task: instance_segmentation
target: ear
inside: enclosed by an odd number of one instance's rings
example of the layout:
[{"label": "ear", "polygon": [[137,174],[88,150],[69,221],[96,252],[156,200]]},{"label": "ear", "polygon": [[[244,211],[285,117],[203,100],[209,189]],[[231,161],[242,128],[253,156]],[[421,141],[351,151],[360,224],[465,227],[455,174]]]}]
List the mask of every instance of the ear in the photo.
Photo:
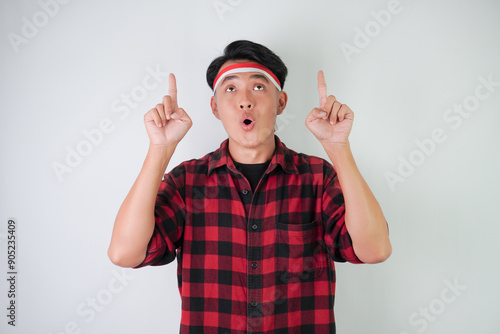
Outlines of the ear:
[{"label": "ear", "polygon": [[210,104],[212,111],[216,118],[220,120],[220,117],[217,106],[215,99],[215,96],[212,96],[210,102]]},{"label": "ear", "polygon": [[277,115],[280,115],[284,110],[286,106],[288,98],[288,97],[286,93],[287,92],[281,91],[277,94],[279,94],[278,99],[278,106]]}]

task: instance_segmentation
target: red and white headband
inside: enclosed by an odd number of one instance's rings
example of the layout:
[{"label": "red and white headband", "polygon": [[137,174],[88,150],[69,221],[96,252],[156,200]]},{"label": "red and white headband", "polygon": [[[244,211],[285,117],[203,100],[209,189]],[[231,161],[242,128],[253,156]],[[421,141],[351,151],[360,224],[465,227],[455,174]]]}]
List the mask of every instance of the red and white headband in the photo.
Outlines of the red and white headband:
[{"label": "red and white headband", "polygon": [[224,77],[228,75],[233,73],[252,72],[258,72],[264,74],[277,88],[280,92],[282,90],[280,82],[276,76],[267,68],[259,64],[255,63],[239,63],[228,66],[219,72],[214,81],[213,89],[215,93],[218,83],[222,82]]}]

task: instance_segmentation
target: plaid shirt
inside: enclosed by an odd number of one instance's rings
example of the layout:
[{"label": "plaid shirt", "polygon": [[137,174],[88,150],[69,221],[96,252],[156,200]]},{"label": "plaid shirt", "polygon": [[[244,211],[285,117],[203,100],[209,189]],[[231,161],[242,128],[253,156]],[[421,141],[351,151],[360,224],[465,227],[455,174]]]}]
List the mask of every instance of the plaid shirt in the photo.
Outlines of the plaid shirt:
[{"label": "plaid shirt", "polygon": [[148,246],[146,259],[137,268],[149,265],[164,265],[177,258],[177,276],[182,305],[180,333],[336,333],[333,308],[335,289],[335,272],[334,261],[360,263],[353,250],[351,239],[346,228],[344,200],[336,174],[331,164],[323,159],[289,150],[275,134],[276,150],[268,167],[254,192],[246,178],[236,168],[228,150],[228,138],[216,150],[199,159],[185,161],[166,174],[160,185],[155,207],[155,229]]}]

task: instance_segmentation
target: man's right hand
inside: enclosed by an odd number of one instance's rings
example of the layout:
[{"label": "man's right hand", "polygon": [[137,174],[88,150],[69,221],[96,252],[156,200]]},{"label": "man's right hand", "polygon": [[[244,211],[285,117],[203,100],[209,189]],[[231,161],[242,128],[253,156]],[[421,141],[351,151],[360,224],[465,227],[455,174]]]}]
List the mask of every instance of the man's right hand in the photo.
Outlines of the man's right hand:
[{"label": "man's right hand", "polygon": [[176,80],[174,74],[171,73],[169,77],[169,95],[163,96],[163,103],[157,104],[156,107],[148,111],[144,117],[144,121],[147,133],[150,140],[150,146],[176,146],[182,139],[192,125],[192,121],[188,115],[183,109],[178,107],[177,100],[177,95]]}]

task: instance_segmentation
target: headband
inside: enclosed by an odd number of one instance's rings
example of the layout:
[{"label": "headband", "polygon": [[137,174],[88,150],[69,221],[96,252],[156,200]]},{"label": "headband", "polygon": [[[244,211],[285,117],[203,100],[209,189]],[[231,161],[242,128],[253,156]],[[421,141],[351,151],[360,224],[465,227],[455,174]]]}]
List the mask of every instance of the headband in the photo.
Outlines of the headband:
[{"label": "headband", "polygon": [[282,90],[280,82],[276,76],[267,68],[259,64],[255,63],[239,63],[228,66],[219,72],[214,81],[213,87],[214,93],[217,87],[217,86],[222,80],[226,76],[233,73],[252,72],[258,72],[264,74],[277,88],[280,92]]}]

